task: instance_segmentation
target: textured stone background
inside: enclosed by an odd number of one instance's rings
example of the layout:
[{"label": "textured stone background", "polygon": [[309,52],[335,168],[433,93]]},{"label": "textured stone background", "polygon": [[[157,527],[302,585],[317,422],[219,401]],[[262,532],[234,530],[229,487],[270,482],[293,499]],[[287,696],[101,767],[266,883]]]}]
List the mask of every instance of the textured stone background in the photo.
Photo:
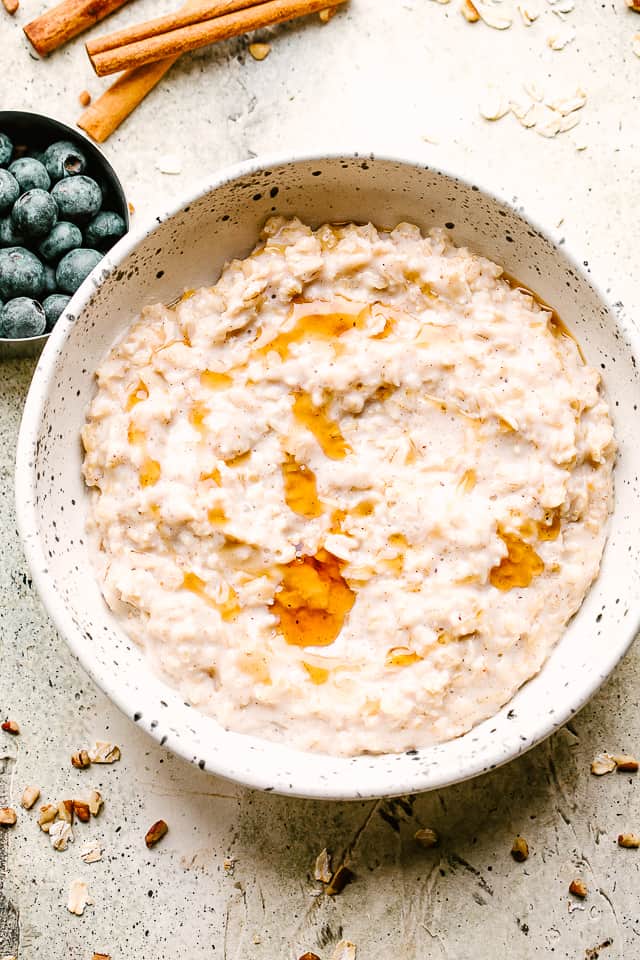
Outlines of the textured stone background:
[{"label": "textured stone background", "polygon": [[[470,783],[405,801],[342,804],[295,801],[246,791],[192,769],[156,746],[117,713],[80,670],[44,615],[29,579],[15,529],[12,476],[15,439],[32,363],[0,364],[0,712],[20,720],[23,734],[0,740],[0,800],[16,803],[26,782],[39,783],[45,798],[61,798],[98,785],[107,799],[101,818],[77,830],[78,843],[56,855],[27,813],[16,828],[0,833],[0,954],[15,953],[22,960],[85,960],[96,950],[118,958],[218,957],[233,960],[292,960],[308,949],[327,960],[341,935],[359,944],[359,960],[569,957],[632,960],[640,955],[640,853],[617,848],[616,836],[623,829],[640,829],[639,786],[631,776],[590,777],[589,762],[598,749],[638,751],[640,653],[634,649],[594,701],[555,737],[504,769]],[[637,313],[638,183],[637,129],[640,62],[631,52],[630,40],[640,23],[621,0],[599,4],[580,0],[572,19],[578,40],[560,54],[545,47],[546,28],[517,25],[504,33],[464,22],[457,9],[423,0],[352,0],[350,9],[322,28],[316,20],[273,30],[273,50],[262,64],[247,56],[245,38],[185,58],[106,146],[141,220],[207,171],[263,152],[353,145],[405,153],[464,172],[513,199],[586,261],[625,314]],[[42,63],[30,54],[19,27],[43,8],[41,0],[24,0],[14,21],[0,13],[0,107],[42,109],[72,124],[80,90],[100,91],[78,42]],[[479,90],[491,81],[513,93],[529,77],[549,86],[581,82],[590,94],[581,129],[589,148],[578,154],[569,134],[548,142],[510,118],[491,125],[477,115]],[[336,900],[314,895],[314,857],[325,844],[337,856],[348,854],[357,879]],[[97,737],[114,739],[124,750],[120,764],[80,772],[69,767],[70,752]],[[76,876],[87,880],[96,902],[81,919],[66,912],[67,885]],[[110,20],[114,27],[172,7],[163,0],[139,0]],[[145,850],[143,832],[160,815],[170,823],[170,834],[154,851]],[[412,833],[429,824],[444,838],[436,851],[416,849]],[[102,839],[104,860],[88,867],[78,857],[84,839]],[[586,902],[569,909],[568,882],[580,874],[591,890]],[[526,835],[533,855],[520,866],[508,854],[516,832]],[[162,175],[157,160],[167,153],[179,158],[181,175]],[[222,866],[226,856],[238,860],[232,873]]]}]

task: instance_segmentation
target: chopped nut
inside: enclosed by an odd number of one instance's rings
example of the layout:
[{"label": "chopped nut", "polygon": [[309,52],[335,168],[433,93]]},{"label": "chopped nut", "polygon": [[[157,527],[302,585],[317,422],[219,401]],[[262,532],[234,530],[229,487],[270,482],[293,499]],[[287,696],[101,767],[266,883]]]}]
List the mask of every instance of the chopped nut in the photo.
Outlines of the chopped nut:
[{"label": "chopped nut", "polygon": [[93,960],[111,960],[111,959],[110,955],[103,954],[101,953],[94,953],[92,959]]},{"label": "chopped nut", "polygon": [[46,804],[40,807],[40,814],[38,818],[38,824],[44,832],[48,833],[52,822],[55,821],[58,812],[57,805],[53,804]]},{"label": "chopped nut", "polygon": [[509,106],[508,102],[501,92],[494,87],[488,87],[480,104],[479,110],[484,119],[491,121],[495,121],[505,116],[509,111]]},{"label": "chopped nut", "polygon": [[13,735],[18,735],[20,732],[20,728],[18,723],[14,720],[8,719],[1,724],[1,729],[4,731]]},{"label": "chopped nut", "polygon": [[602,776],[611,772],[616,769],[616,763],[612,756],[606,753],[602,753],[595,756],[591,764],[591,773],[596,776]]},{"label": "chopped nut", "polygon": [[331,960],[355,960],[356,954],[356,947],[352,942],[345,940],[340,940],[336,945],[332,955]]},{"label": "chopped nut", "polygon": [[72,800],[62,800],[58,802],[57,810],[59,819],[69,823],[73,823],[73,819],[74,809]]},{"label": "chopped nut", "polygon": [[92,790],[90,794],[88,803],[90,812],[94,817],[98,815],[102,807],[104,802],[100,792],[96,790]]},{"label": "chopped nut", "polygon": [[31,785],[24,788],[21,800],[21,806],[27,810],[31,809],[40,797],[40,790],[38,786]]},{"label": "chopped nut", "polygon": [[564,115],[567,115],[583,108],[587,101],[587,94],[582,88],[577,88],[571,94],[548,101],[548,106]]},{"label": "chopped nut", "polygon": [[480,15],[474,3],[470,0],[462,0],[461,11],[466,20],[471,23],[474,23],[480,20]]},{"label": "chopped nut", "polygon": [[150,827],[145,836],[146,847],[151,848],[165,836],[168,831],[168,824],[162,819],[157,821]]},{"label": "chopped nut", "polygon": [[0,808],[0,826],[13,826],[17,821],[17,815],[15,810],[10,807]]},{"label": "chopped nut", "polygon": [[99,842],[93,842],[86,845],[80,852],[80,856],[83,861],[88,864],[94,863],[99,861],[102,859],[103,847]]},{"label": "chopped nut", "polygon": [[305,952],[304,954],[300,956],[299,960],[320,960],[320,959],[315,953],[309,952]]},{"label": "chopped nut", "polygon": [[91,761],[89,754],[86,750],[79,750],[71,756],[71,762],[74,767],[78,769],[86,769],[91,765]]},{"label": "chopped nut", "polygon": [[110,764],[120,760],[121,756],[121,752],[119,747],[108,742],[97,741],[93,749],[89,751],[89,758],[91,762],[96,763]]},{"label": "chopped nut", "polygon": [[436,831],[430,828],[418,829],[414,835],[414,839],[424,848],[429,849],[439,845],[440,839]]},{"label": "chopped nut", "polygon": [[325,891],[329,896],[334,896],[340,893],[355,877],[354,873],[342,863],[337,869],[332,876],[328,885],[326,886]]},{"label": "chopped nut", "polygon": [[613,755],[612,758],[614,761],[619,772],[637,772],[639,768],[639,763],[637,759],[630,755]]},{"label": "chopped nut", "polygon": [[79,101],[82,107],[86,107],[90,104],[92,99],[90,94],[87,90],[83,90],[79,95]]},{"label": "chopped nut", "polygon": [[636,849],[640,847],[640,836],[632,833],[626,833],[618,835],[618,845],[625,848]]},{"label": "chopped nut", "polygon": [[527,841],[522,836],[517,836],[513,842],[511,850],[511,855],[516,862],[524,862],[529,856],[529,849]]},{"label": "chopped nut", "polygon": [[249,51],[254,60],[259,61],[263,61],[269,54],[271,49],[271,45],[267,43],[253,43],[249,45]]},{"label": "chopped nut", "polygon": [[69,891],[67,907],[69,912],[79,916],[83,915],[85,907],[94,903],[94,901],[91,897],[89,892],[87,883],[81,879],[76,879],[71,882]]},{"label": "chopped nut", "polygon": [[49,837],[52,847],[57,851],[66,851],[68,842],[73,842],[74,838],[72,828],[69,822],[62,820],[58,820],[50,825],[49,833]]},{"label": "chopped nut", "polygon": [[574,879],[570,884],[569,888],[569,892],[573,895],[577,897],[582,899],[586,898],[588,893],[588,889],[585,883],[582,879]]},{"label": "chopped nut", "polygon": [[89,822],[91,816],[89,804],[83,801],[73,800],[73,812],[80,822]]},{"label": "chopped nut", "polygon": [[325,847],[316,858],[314,870],[314,877],[315,879],[324,883],[330,883],[332,874],[331,869],[331,857],[326,848]]},{"label": "chopped nut", "polygon": [[334,17],[337,12],[337,6],[332,8],[324,9],[319,12],[318,16],[322,23],[327,23]]}]

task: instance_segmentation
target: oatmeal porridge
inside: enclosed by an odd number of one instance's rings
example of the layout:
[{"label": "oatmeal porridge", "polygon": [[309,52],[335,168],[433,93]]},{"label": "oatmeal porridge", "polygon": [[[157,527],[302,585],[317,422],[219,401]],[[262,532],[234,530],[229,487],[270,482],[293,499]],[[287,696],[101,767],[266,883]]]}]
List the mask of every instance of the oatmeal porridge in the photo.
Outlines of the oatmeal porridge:
[{"label": "oatmeal porridge", "polygon": [[612,501],[613,429],[598,377],[552,311],[504,277],[499,265],[452,244],[442,229],[425,235],[405,222],[389,232],[352,224],[312,229],[295,219],[271,218],[251,256],[227,264],[215,286],[187,292],[176,305],[146,307],[101,365],[84,432],[84,468],[99,579],[105,600],[146,655],[148,666],[226,728],[329,754],[396,752],[449,740],[495,713],[542,666],[598,573]]}]

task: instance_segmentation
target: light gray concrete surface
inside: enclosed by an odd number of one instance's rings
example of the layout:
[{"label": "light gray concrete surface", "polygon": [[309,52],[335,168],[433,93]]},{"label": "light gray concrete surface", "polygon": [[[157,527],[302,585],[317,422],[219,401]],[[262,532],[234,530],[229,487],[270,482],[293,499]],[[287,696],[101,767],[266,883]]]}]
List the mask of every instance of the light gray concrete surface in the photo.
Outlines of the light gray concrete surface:
[{"label": "light gray concrete surface", "polygon": [[[0,832],[0,952],[25,960],[83,960],[98,951],[115,958],[226,958],[232,960],[293,960],[309,949],[327,960],[341,935],[358,944],[358,960],[457,960],[548,957],[632,960],[640,956],[640,852],[617,847],[618,832],[640,829],[639,785],[633,776],[615,774],[596,780],[588,771],[598,749],[639,751],[640,652],[636,646],[592,703],[556,736],[507,767],[461,786],[403,801],[342,804],[297,801],[250,792],[196,771],[155,745],[118,713],[80,670],[47,619],[33,590],[15,531],[12,470],[17,430],[33,364],[0,364],[0,712],[21,722],[21,736],[0,735],[0,800],[17,804],[25,783],[38,783],[45,799],[76,796],[97,785],[106,797],[102,816],[76,830],[77,841],[64,853],[55,853],[29,813],[21,812],[17,827]],[[352,0],[350,8],[324,27],[315,20],[274,30],[270,57],[258,64],[247,55],[244,37],[185,58],[106,146],[141,219],[180,194],[195,178],[224,164],[267,152],[351,144],[417,156],[428,162],[452,167],[513,199],[587,262],[621,309],[632,318],[640,306],[637,143],[640,61],[630,49],[640,21],[620,0],[598,4],[580,0],[570,18],[578,38],[561,53],[548,49],[549,20],[500,32],[464,22],[457,7],[423,0]],[[19,28],[44,7],[40,0],[24,0],[14,21],[0,12],[0,106],[44,110],[71,124],[79,113],[78,94],[86,86],[95,96],[104,84],[93,76],[79,41],[41,63],[30,53]],[[493,81],[512,94],[530,77],[551,88],[582,83],[590,96],[579,131],[588,148],[578,153],[572,133],[547,141],[510,118],[491,125],[477,115],[481,87]],[[312,877],[314,857],[324,847],[348,859],[357,879],[335,900],[319,894]],[[112,739],[122,747],[121,763],[77,772],[68,763],[71,752],[97,738]],[[76,877],[87,879],[95,903],[79,918],[66,911],[67,886]],[[139,0],[110,21],[114,27],[172,7],[170,3]],[[167,819],[171,832],[157,848],[146,851],[143,833],[158,816]],[[417,848],[412,836],[419,826],[434,826],[443,836],[438,850]],[[100,839],[105,849],[102,862],[86,866],[78,853],[87,839]],[[525,864],[514,863],[508,852],[516,832],[528,839],[532,854]],[[585,903],[570,903],[568,883],[580,875],[590,888]],[[165,153],[177,156],[183,173],[163,176],[157,162]]]}]

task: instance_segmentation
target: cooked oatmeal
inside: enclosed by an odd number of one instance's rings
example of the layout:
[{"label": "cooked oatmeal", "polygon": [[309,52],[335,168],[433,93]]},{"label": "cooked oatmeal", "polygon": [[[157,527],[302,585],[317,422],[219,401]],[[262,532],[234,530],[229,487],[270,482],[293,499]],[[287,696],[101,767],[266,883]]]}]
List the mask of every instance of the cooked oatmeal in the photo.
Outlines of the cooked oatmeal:
[{"label": "cooked oatmeal", "polygon": [[91,491],[90,520],[103,596],[156,670],[198,708],[233,730],[332,754],[399,751],[449,740],[495,713],[542,666],[598,572],[612,500],[613,430],[598,377],[551,311],[503,277],[501,267],[451,243],[444,230],[435,229],[426,237],[406,222],[387,232],[353,224],[312,229],[299,221],[272,218],[251,256],[227,264],[215,286],[187,292],[177,305],[146,307],[103,362],[84,431],[84,474]]}]

